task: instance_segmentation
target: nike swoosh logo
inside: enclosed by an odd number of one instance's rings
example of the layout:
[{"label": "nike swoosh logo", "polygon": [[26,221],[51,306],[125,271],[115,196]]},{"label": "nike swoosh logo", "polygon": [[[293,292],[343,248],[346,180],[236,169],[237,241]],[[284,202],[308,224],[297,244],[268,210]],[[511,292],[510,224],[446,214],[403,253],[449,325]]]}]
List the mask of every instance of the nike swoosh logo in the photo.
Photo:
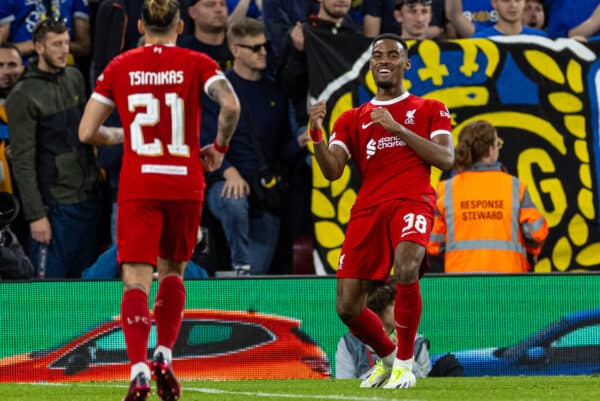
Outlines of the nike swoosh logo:
[{"label": "nike swoosh logo", "polygon": [[365,124],[364,122],[361,127],[363,128],[361,129],[365,129],[367,128],[375,122],[372,121],[370,122]]},{"label": "nike swoosh logo", "polygon": [[407,235],[417,233],[415,232],[417,231],[414,230],[406,232],[401,235],[401,238]]}]

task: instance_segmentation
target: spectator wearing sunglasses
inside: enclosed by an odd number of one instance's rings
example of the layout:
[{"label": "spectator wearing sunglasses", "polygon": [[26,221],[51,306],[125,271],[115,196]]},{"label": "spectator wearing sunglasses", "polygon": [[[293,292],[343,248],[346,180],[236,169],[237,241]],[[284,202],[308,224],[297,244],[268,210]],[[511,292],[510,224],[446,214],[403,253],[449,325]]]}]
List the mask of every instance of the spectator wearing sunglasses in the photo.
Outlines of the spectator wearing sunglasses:
[{"label": "spectator wearing sunglasses", "polygon": [[207,188],[206,197],[207,207],[220,222],[229,245],[231,264],[237,275],[263,275],[269,273],[280,235],[280,211],[272,209],[257,196],[263,188],[282,184],[278,177],[285,160],[291,159],[293,154],[299,152],[299,145],[292,136],[289,120],[288,100],[265,73],[267,64],[266,39],[262,23],[255,19],[245,18],[229,27],[228,42],[234,58],[233,68],[226,73],[240,101],[242,111],[239,122],[231,141],[229,150],[220,169],[213,176]]}]

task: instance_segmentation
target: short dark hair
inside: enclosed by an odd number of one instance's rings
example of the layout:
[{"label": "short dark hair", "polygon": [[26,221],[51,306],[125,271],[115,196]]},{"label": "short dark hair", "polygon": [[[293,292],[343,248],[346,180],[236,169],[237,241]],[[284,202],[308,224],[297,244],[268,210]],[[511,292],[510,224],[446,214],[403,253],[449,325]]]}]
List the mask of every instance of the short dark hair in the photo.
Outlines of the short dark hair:
[{"label": "short dark hair", "polygon": [[60,34],[68,31],[66,24],[66,20],[61,18],[49,17],[38,22],[33,29],[32,34],[32,39],[33,43],[38,43],[44,40],[47,34],[50,32],[57,34]]},{"label": "short dark hair", "polygon": [[396,294],[396,289],[394,285],[387,283],[377,287],[368,295],[367,300],[367,307],[377,314],[381,314],[387,307],[395,302]]},{"label": "short dark hair", "polygon": [[398,34],[390,33],[383,33],[378,35],[373,39],[372,44],[373,45],[378,41],[386,39],[394,40],[400,43],[407,53],[408,51],[408,47],[406,43]]},{"label": "short dark hair", "polygon": [[432,0],[397,0],[394,7],[395,9],[399,9],[404,5],[413,6],[416,4],[421,4],[424,6],[431,6],[432,4]]},{"label": "short dark hair", "polygon": [[0,44],[0,49],[10,49],[15,50],[21,57],[21,53],[16,45],[12,42],[3,42],[1,43]]}]

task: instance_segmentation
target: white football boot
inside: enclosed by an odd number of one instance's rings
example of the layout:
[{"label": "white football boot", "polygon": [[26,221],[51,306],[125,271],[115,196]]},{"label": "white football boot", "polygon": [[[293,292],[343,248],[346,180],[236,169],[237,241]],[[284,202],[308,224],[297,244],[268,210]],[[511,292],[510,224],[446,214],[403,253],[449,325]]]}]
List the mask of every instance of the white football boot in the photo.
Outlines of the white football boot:
[{"label": "white football boot", "polygon": [[399,389],[415,387],[416,385],[416,378],[414,374],[410,368],[404,367],[400,367],[396,368],[392,368],[391,375],[388,381],[383,387],[385,389]]},{"label": "white football boot", "polygon": [[392,372],[392,368],[386,368],[383,364],[381,360],[378,360],[373,368],[368,372],[368,376],[361,382],[360,387],[363,388],[372,388],[381,386],[390,376]]}]

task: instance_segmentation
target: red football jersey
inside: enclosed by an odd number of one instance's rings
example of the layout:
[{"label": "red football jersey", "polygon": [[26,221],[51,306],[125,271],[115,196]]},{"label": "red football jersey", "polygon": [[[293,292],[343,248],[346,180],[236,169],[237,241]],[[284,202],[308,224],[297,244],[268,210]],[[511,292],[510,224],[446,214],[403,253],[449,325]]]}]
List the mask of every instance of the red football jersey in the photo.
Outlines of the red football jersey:
[{"label": "red football jersey", "polygon": [[115,106],[124,129],[124,150],[118,195],[119,201],[130,199],[193,199],[202,200],[205,183],[199,153],[199,138],[201,111],[201,89],[206,90],[215,79],[226,79],[214,60],[202,53],[174,46],[148,45],[143,47],[130,50],[114,58],[99,77],[92,97],[101,102]]},{"label": "red football jersey", "polygon": [[405,92],[404,94],[394,99],[383,101],[374,99],[358,107],[344,112],[335,123],[329,146],[342,146],[351,158],[359,171],[362,183],[353,208],[354,213],[393,199],[406,199],[429,202],[434,205],[435,193],[430,183],[430,165],[418,156],[406,143],[396,136],[384,130],[382,126],[371,121],[370,113],[374,108],[386,107],[395,120],[419,136],[430,139],[439,134],[451,135],[451,120],[447,107],[439,101],[421,98]]}]

